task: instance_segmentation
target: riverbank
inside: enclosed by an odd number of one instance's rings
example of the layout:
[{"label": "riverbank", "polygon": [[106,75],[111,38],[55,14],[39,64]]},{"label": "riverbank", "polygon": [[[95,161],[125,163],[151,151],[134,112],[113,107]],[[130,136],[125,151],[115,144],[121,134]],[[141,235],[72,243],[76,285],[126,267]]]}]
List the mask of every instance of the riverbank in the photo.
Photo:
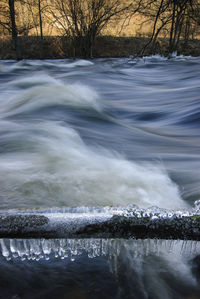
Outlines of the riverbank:
[{"label": "riverbank", "polygon": [[[51,36],[45,37],[41,43],[40,37],[34,36],[30,36],[26,37],[19,37],[20,55],[21,59],[59,59],[73,56],[73,52],[71,48],[69,39],[63,37],[55,36]],[[148,38],[136,37],[121,37],[105,36],[101,36],[96,39],[96,41],[93,52],[93,57],[129,57],[130,55],[137,56],[141,56],[142,50],[148,42],[150,40]],[[181,42],[178,50],[178,54],[188,55],[195,56],[200,56],[200,40],[190,40],[186,45],[185,41]],[[15,52],[12,46],[11,40],[9,37],[0,38],[0,59],[16,59]],[[156,44],[153,53],[150,47],[145,50],[144,55],[159,54],[163,55],[167,55],[167,46],[168,44],[166,39],[160,39]]]}]

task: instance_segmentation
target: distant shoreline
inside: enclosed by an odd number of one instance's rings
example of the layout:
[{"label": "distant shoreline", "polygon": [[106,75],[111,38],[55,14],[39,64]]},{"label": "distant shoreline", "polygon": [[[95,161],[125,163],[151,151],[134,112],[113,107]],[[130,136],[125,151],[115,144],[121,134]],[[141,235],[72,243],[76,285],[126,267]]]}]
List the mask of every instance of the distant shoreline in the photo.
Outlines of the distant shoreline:
[{"label": "distant shoreline", "polygon": [[[84,58],[82,57],[72,55],[72,48],[71,50],[69,39],[57,36],[45,36],[41,45],[40,37],[36,36],[19,36],[19,43],[21,55],[20,59],[52,59],[75,58]],[[93,58],[112,58],[135,56],[142,56],[141,52],[143,48],[147,43],[149,39],[142,37],[123,37],[101,36],[96,39],[96,41],[93,52]],[[187,56],[200,56],[200,40],[195,39],[193,40],[189,40],[187,44],[181,41],[178,49],[178,53]],[[14,49],[12,47],[11,39],[8,37],[0,37],[0,59],[3,60],[15,59],[16,58]],[[146,56],[154,54],[159,54],[167,57],[167,40],[163,39],[159,39],[154,50],[147,48],[143,56]]]}]

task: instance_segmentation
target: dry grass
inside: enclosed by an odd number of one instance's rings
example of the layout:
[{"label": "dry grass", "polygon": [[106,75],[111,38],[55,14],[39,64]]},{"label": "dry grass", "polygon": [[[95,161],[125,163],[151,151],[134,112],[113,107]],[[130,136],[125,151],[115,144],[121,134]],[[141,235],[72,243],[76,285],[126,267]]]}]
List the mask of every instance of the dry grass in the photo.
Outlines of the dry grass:
[{"label": "dry grass", "polygon": [[[19,37],[18,39],[20,51],[20,55],[22,59],[26,59],[51,58],[60,58],[65,56],[65,53],[63,51],[63,45],[62,38],[57,36],[55,37],[45,37],[42,43],[40,37],[34,36],[27,36],[25,37]],[[15,54],[14,48],[12,47],[12,43],[10,38],[8,37],[4,37],[0,39],[0,59],[15,59],[16,55]]]},{"label": "dry grass", "polygon": [[[57,36],[53,36],[45,37],[42,43],[39,37],[34,36],[30,36],[26,37],[19,37],[19,43],[21,51],[21,59],[47,59],[71,57],[73,52],[71,48],[69,39]],[[145,45],[148,41],[148,38],[142,37],[123,37],[105,36],[101,36],[97,38],[94,49],[93,54],[94,57],[128,57],[131,55],[140,56],[141,51]],[[15,52],[12,46],[11,40],[8,36],[0,39],[0,59],[15,59]],[[179,53],[186,55],[200,56],[200,40],[191,40],[185,46],[184,42],[180,42]],[[158,53],[162,55],[167,55],[167,40],[163,39],[160,39],[154,51],[154,53]],[[153,54],[148,48],[144,54],[147,55]]]}]

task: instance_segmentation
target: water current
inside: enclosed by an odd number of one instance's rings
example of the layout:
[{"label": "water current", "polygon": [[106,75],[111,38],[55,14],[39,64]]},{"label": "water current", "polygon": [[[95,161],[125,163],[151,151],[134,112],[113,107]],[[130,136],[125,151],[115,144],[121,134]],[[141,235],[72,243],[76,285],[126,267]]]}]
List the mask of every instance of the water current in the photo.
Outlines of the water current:
[{"label": "water current", "polygon": [[0,173],[1,209],[18,208],[90,206],[110,206],[135,204],[141,207],[155,206],[172,209],[187,208],[194,206],[194,201],[200,199],[200,130],[200,103],[199,99],[200,59],[180,56],[169,60],[158,56],[139,59],[98,59],[90,61],[78,60],[22,61],[18,62],[6,61],[0,62]]},{"label": "water current", "polygon": [[[85,207],[119,207],[136,206],[140,208],[154,208],[189,211],[193,209],[200,197],[200,57],[174,56],[170,59],[158,56],[139,58],[98,59],[88,60],[48,60],[0,61],[0,210],[18,209]],[[54,240],[50,241],[38,240],[1,240],[1,256],[0,263],[3,270],[0,276],[0,298],[153,298],[200,298],[200,274],[199,243],[187,245],[186,241],[157,241],[156,246],[152,240],[139,241],[129,240]]]}]

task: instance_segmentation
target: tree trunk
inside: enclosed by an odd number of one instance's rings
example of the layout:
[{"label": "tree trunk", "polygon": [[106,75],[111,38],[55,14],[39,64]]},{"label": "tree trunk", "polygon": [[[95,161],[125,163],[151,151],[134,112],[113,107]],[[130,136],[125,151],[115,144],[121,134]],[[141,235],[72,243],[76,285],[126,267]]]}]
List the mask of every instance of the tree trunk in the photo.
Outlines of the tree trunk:
[{"label": "tree trunk", "polygon": [[41,0],[38,0],[38,9],[39,15],[40,31],[40,37],[41,39],[40,44],[40,58],[43,58],[43,24],[42,19],[41,4]]},{"label": "tree trunk", "polygon": [[16,59],[20,59],[20,51],[18,41],[18,36],[16,24],[15,19],[15,0],[9,0],[9,10],[11,22],[12,38],[13,47],[14,47],[16,54]]},{"label": "tree trunk", "polygon": [[176,9],[176,5],[177,4],[173,3],[173,8],[172,19],[170,32],[169,45],[169,53],[170,55],[173,51],[174,53],[174,39],[175,21]]}]

